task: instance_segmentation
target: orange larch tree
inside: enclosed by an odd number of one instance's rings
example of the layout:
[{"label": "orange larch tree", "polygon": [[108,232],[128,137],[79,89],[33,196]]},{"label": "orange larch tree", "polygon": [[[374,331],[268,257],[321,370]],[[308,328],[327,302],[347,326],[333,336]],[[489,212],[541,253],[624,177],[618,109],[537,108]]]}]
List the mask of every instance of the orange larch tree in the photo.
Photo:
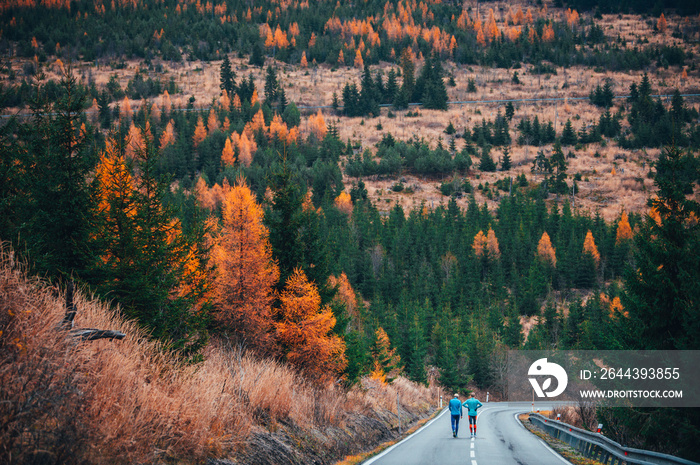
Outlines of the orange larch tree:
[{"label": "orange larch tree", "polygon": [[125,96],[122,102],[122,106],[121,111],[122,115],[128,119],[131,119],[133,115],[133,112],[131,107],[130,102],[127,96]]},{"label": "orange larch tree", "polygon": [[235,154],[230,138],[226,138],[225,145],[222,151],[221,161],[224,166],[233,166],[236,159]]},{"label": "orange larch tree", "polygon": [[274,299],[273,287],[279,278],[279,270],[272,258],[272,251],[268,237],[269,233],[263,222],[263,209],[257,203],[254,195],[243,179],[238,179],[233,187],[225,188],[222,210],[222,230],[214,240],[212,256],[216,271],[213,285],[215,310],[214,317],[225,328],[232,331],[255,347],[268,350],[270,346],[270,333],[272,329],[271,306]]},{"label": "orange larch tree", "polygon": [[542,34],[542,40],[545,42],[549,42],[553,41],[555,36],[552,24],[551,23],[544,26]]},{"label": "orange larch tree", "polygon": [[305,50],[302,54],[300,62],[300,66],[303,68],[307,68],[308,66],[308,62],[307,60]]},{"label": "orange larch tree", "polygon": [[485,234],[480,230],[476,235],[474,239],[472,247],[474,250],[476,256],[480,258],[482,257],[487,249],[487,239]]},{"label": "orange larch tree", "polygon": [[171,119],[166,126],[159,140],[159,148],[162,150],[169,145],[175,142],[174,121]]},{"label": "orange larch tree", "polygon": [[667,21],[663,13],[662,12],[657,22],[657,29],[662,33],[666,32],[667,26]]},{"label": "orange larch tree", "polygon": [[555,267],[556,267],[556,251],[553,247],[549,235],[545,230],[542,235],[537,248],[537,253],[539,258]]},{"label": "orange larch tree", "polygon": [[130,126],[129,131],[127,135],[125,146],[125,153],[128,158],[133,159],[137,153],[143,150],[145,146],[145,141],[141,130],[136,127],[132,121]]},{"label": "orange larch tree", "polygon": [[327,132],[327,127],[323,115],[320,108],[316,114],[310,116],[308,120],[310,130],[319,141],[323,140]]},{"label": "orange larch tree", "polygon": [[170,96],[167,90],[165,90],[161,97],[161,107],[165,113],[170,111],[172,104]]},{"label": "orange larch tree", "polygon": [[360,69],[364,68],[364,62],[362,57],[361,50],[359,47],[357,50],[356,48],[356,53],[354,61],[354,67]]},{"label": "orange larch tree", "polygon": [[321,306],[321,300],[317,287],[309,281],[303,271],[297,267],[286,281],[284,289],[279,295],[280,307],[275,311],[278,322],[275,326],[277,341],[287,361],[301,370],[310,377],[320,382],[328,382],[338,378],[347,364],[344,341],[332,332],[336,320],[329,306]]},{"label": "orange larch tree", "polygon": [[387,333],[380,326],[375,333],[375,340],[372,349],[372,354],[374,362],[374,371],[376,375],[372,374],[374,379],[377,374],[382,379],[390,382],[403,371],[400,355],[396,353],[396,349],[391,347],[391,343]]},{"label": "orange larch tree", "polygon": [[632,231],[627,214],[623,212],[617,226],[616,235],[616,246],[625,241],[631,240],[633,235]]},{"label": "orange larch tree", "polygon": [[589,229],[584,240],[583,251],[584,254],[588,253],[592,256],[597,267],[600,261],[600,256],[591,231]]},{"label": "orange larch tree", "polygon": [[344,191],[342,191],[335,200],[335,205],[338,210],[348,215],[352,214],[353,207],[352,201],[350,195]]},{"label": "orange larch tree", "polygon": [[489,258],[496,259],[500,258],[500,253],[499,244],[497,239],[495,233],[490,227],[487,236],[487,249],[489,254]]},{"label": "orange larch tree", "polygon": [[198,118],[197,125],[196,125],[193,137],[193,141],[195,148],[207,137],[207,131],[204,125],[201,115]]},{"label": "orange larch tree", "polygon": [[209,113],[207,125],[207,131],[210,136],[213,132],[214,132],[219,129],[219,122],[215,111],[212,109]]}]

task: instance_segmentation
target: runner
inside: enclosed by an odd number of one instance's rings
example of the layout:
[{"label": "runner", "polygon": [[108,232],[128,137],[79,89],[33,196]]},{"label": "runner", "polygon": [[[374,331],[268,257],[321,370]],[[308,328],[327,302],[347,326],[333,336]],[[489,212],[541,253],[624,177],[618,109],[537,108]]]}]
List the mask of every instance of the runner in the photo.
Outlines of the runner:
[{"label": "runner", "polygon": [[470,398],[463,403],[464,407],[468,408],[468,416],[470,431],[472,437],[476,437],[476,430],[477,410],[482,406],[481,402],[476,399],[474,393],[471,393]]},{"label": "runner", "polygon": [[453,433],[453,437],[457,438],[458,432],[459,422],[463,415],[462,404],[457,393],[455,393],[453,399],[451,399],[449,403],[449,407],[451,415],[451,424]]}]

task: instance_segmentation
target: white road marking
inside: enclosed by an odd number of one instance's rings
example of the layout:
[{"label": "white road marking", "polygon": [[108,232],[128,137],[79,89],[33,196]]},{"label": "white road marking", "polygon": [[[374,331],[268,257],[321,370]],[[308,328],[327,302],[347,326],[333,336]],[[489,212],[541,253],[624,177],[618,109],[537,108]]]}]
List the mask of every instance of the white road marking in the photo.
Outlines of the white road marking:
[{"label": "white road marking", "polygon": [[[363,461],[363,465],[369,465],[380,458],[387,454],[392,450],[401,444],[416,436],[434,422],[444,415],[449,409],[445,408],[444,410],[433,419],[424,425],[414,433],[408,436],[401,441],[386,449],[384,451],[377,455],[364,462]],[[475,463],[471,465],[476,465]]]},{"label": "white road marking", "polygon": [[471,465],[477,465],[477,464],[476,460],[471,460]]},{"label": "white road marking", "polygon": [[474,444],[475,446],[474,442],[471,442],[471,449],[474,449]]},{"label": "white road marking", "polygon": [[471,458],[475,458],[475,451],[471,450],[473,451],[470,451],[470,456]]}]

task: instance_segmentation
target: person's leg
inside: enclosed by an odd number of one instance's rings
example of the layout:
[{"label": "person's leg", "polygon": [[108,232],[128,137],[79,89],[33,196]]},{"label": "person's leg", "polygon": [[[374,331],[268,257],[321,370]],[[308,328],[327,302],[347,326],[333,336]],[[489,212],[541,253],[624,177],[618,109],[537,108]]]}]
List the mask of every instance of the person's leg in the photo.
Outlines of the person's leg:
[{"label": "person's leg", "polygon": [[460,417],[461,416],[457,415],[455,417],[455,425],[454,434],[456,438],[458,434],[458,432]]},{"label": "person's leg", "polygon": [[[470,430],[475,437],[476,435],[476,423],[477,417],[476,415],[472,416],[471,415],[469,416]],[[472,430],[472,426],[473,424],[473,428]]]},{"label": "person's leg", "polygon": [[453,437],[455,436],[456,428],[456,422],[459,417],[454,415],[451,415],[451,426],[453,433]]}]

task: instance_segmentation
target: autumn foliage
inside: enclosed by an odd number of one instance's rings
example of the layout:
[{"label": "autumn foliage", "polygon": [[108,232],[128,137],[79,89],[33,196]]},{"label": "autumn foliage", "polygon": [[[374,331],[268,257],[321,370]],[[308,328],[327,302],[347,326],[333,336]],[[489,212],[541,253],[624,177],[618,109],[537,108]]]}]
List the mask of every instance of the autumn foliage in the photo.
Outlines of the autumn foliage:
[{"label": "autumn foliage", "polygon": [[584,240],[583,251],[584,254],[588,253],[592,256],[595,262],[596,266],[600,263],[600,256],[591,231],[589,229]]},{"label": "autumn foliage", "polygon": [[663,13],[662,12],[657,22],[657,29],[662,33],[666,32],[667,26],[667,21]]},{"label": "autumn foliage", "polygon": [[345,344],[339,336],[331,333],[336,321],[332,311],[328,306],[321,306],[321,298],[315,285],[309,281],[301,269],[296,269],[288,279],[283,290],[279,296],[280,306],[276,313],[276,317],[279,321],[276,325],[276,336],[287,361],[315,379],[321,381],[328,381],[338,377],[348,363],[345,357]]},{"label": "autumn foliage", "polygon": [[309,124],[309,128],[312,134],[319,140],[323,140],[327,132],[327,127],[323,115],[319,109],[317,113],[310,116],[308,120]]},{"label": "autumn foliage", "polygon": [[272,259],[272,252],[268,237],[268,231],[263,222],[263,210],[257,203],[253,194],[243,180],[239,179],[235,185],[224,191],[221,231],[215,239],[212,255],[216,271],[214,283],[215,319],[226,328],[249,340],[252,345],[265,348],[269,346],[268,334],[272,327],[271,306],[274,299],[273,288],[279,277],[279,271]]},{"label": "autumn foliage", "polygon": [[631,240],[633,235],[632,231],[627,214],[623,212],[617,226],[616,235],[616,245],[624,241]]},{"label": "autumn foliage", "polygon": [[556,267],[556,252],[552,245],[550,238],[545,230],[542,235],[540,240],[538,244],[537,251],[538,257],[544,261],[550,263],[554,267]]},{"label": "autumn foliage", "polygon": [[479,231],[475,237],[472,246],[476,256],[480,258],[498,259],[500,256],[500,250],[498,241],[492,228],[489,228],[487,235],[484,235],[483,231]]}]

